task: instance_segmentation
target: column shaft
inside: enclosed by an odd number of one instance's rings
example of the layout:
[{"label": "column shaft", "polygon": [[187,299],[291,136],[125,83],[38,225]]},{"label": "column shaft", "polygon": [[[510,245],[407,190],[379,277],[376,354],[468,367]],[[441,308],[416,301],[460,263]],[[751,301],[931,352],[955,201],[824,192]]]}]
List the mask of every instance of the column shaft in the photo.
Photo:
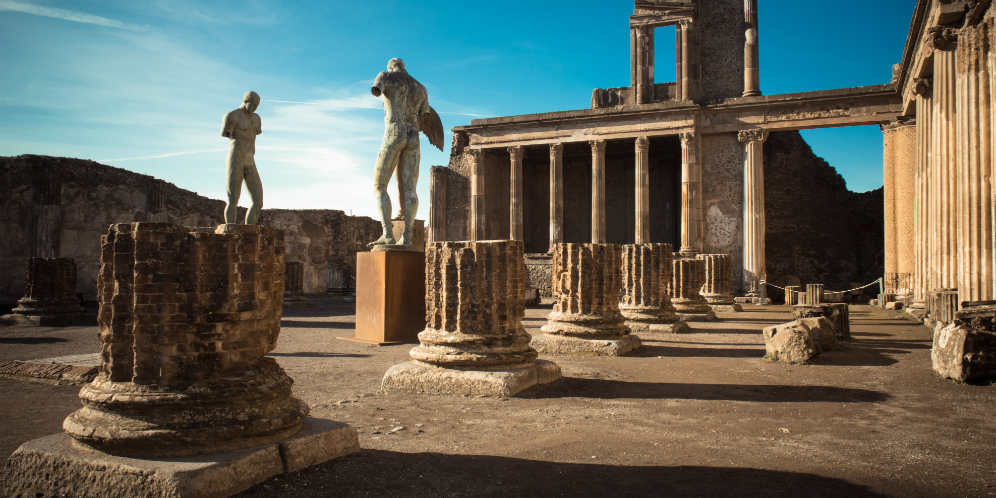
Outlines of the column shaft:
[{"label": "column shaft", "polygon": [[471,182],[471,193],[472,197],[471,210],[471,240],[486,240],[487,238],[485,219],[485,184],[484,161],[484,153],[481,149],[472,151],[473,163],[474,161]]},{"label": "column shaft", "polygon": [[738,137],[745,145],[744,192],[744,247],[743,268],[744,288],[749,297],[763,296],[760,280],[765,278],[765,231],[763,161],[763,142],[767,137],[768,131],[756,129],[741,131]]},{"label": "column shaft", "polygon": [[745,0],[744,4],[745,24],[746,29],[745,34],[744,63],[744,91],[743,96],[756,96],[761,94],[759,87],[759,51],[758,38],[757,11],[756,0]]},{"label": "column shaft", "polygon": [[895,143],[894,147],[895,157],[894,165],[895,225],[896,264],[898,280],[897,293],[908,295],[912,290],[912,276],[915,270],[914,247],[913,241],[914,235],[913,219],[914,215],[913,201],[914,197],[914,180],[916,164],[916,124],[908,122],[896,128],[894,136]]},{"label": "column shaft", "polygon": [[523,240],[523,176],[522,168],[523,146],[507,147],[510,155],[510,217],[509,238],[512,240]]},{"label": "column shaft", "polygon": [[699,144],[698,137],[693,133],[683,133],[679,135],[682,148],[682,179],[681,202],[681,244],[679,252],[687,256],[702,252],[702,236],[700,228],[702,224],[701,195],[701,170],[699,162]]},{"label": "column shaft", "polygon": [[635,233],[634,240],[636,244],[649,243],[649,141],[647,137],[638,137],[635,142]]},{"label": "column shaft", "polygon": [[917,112],[917,144],[915,186],[914,240],[916,263],[914,293],[914,299],[918,301],[924,301],[928,288],[929,258],[929,246],[927,234],[927,219],[930,185],[927,180],[927,175],[929,170],[930,148],[931,110],[929,87],[929,82],[921,81],[921,90],[916,98]]},{"label": "column shaft", "polygon": [[693,57],[693,44],[695,40],[693,29],[695,25],[689,20],[683,20],[678,27],[681,33],[681,47],[682,53],[681,57],[682,67],[681,73],[682,77],[680,82],[681,90],[681,98],[684,100],[691,100],[695,98],[694,91],[695,93],[692,67]]},{"label": "column shaft", "polygon": [[559,143],[550,144],[550,238],[550,247],[549,251],[552,252],[556,244],[563,242],[563,235],[562,231],[563,223],[563,180],[562,175],[563,171],[562,158],[563,145]]},{"label": "column shaft", "polygon": [[884,277],[883,286],[885,293],[895,293],[897,268],[896,259],[896,228],[895,223],[896,219],[895,202],[895,166],[894,127],[881,127],[883,138],[883,150],[884,230]]},{"label": "column shaft", "polygon": [[936,121],[934,142],[937,171],[938,196],[936,208],[937,222],[937,258],[938,286],[942,288],[956,288],[958,270],[957,247],[957,188],[958,184],[957,155],[957,130],[955,53],[951,50],[936,50],[934,57],[934,117]]},{"label": "column shaft", "polygon": [[590,142],[592,153],[592,211],[591,228],[592,226],[591,239],[591,243],[606,243],[605,212],[605,140],[594,140]]}]

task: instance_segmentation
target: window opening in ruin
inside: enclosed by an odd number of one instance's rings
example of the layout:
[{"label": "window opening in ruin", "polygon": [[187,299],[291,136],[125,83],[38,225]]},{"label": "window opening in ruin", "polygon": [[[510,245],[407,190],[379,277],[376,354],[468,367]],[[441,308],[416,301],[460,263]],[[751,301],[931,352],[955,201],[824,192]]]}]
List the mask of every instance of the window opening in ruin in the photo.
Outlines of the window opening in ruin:
[{"label": "window opening in ruin", "polygon": [[677,52],[681,49],[676,28],[672,25],[654,29],[654,45],[652,78],[655,84],[655,101],[661,101],[674,100],[676,96],[676,74]]}]

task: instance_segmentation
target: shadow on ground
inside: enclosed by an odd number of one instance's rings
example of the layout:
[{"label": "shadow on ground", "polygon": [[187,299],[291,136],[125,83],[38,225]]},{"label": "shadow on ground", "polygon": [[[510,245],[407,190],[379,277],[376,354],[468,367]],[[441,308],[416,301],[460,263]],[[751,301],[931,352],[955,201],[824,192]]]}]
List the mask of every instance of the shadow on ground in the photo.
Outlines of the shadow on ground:
[{"label": "shadow on ground", "polygon": [[67,342],[67,339],[56,337],[0,337],[0,344],[43,344],[62,343]]},{"label": "shadow on ground", "polygon": [[811,474],[746,468],[690,466],[637,466],[567,463],[494,456],[429,453],[406,453],[378,450],[363,450],[361,454],[340,459],[294,473],[277,476],[236,496],[242,498],[293,496],[301,498],[374,496],[383,497],[500,497],[519,496],[542,497],[684,497],[688,496],[729,497],[883,497],[867,487],[844,480]]},{"label": "shadow on ground", "polygon": [[878,391],[827,386],[758,385],[736,384],[706,384],[630,382],[617,380],[565,377],[557,383],[542,390],[520,394],[519,397],[541,399],[576,397],[603,399],[673,399],[769,402],[881,402],[890,399],[890,395]]}]

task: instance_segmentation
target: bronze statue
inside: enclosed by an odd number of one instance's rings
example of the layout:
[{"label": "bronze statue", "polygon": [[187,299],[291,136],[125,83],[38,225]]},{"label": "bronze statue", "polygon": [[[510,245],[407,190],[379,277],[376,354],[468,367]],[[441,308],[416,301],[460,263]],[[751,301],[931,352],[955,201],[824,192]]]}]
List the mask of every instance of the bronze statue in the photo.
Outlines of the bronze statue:
[{"label": "bronze statue", "polygon": [[236,223],[238,203],[244,181],[251,199],[251,205],[246,216],[245,223],[251,225],[256,224],[263,204],[263,193],[261,180],[254,159],[256,135],[261,134],[261,119],[255,112],[260,102],[260,96],[253,91],[249,91],[244,96],[242,105],[237,109],[226,114],[223,119],[221,135],[230,139],[230,146],[226,162],[227,182],[226,190],[228,201],[225,211],[225,223],[230,224]]},{"label": "bronze statue", "polygon": [[[385,133],[375,166],[375,194],[381,219],[383,234],[379,239],[369,244],[370,247],[390,245],[412,245],[412,227],[418,207],[416,188],[419,171],[420,152],[418,132],[423,131],[432,145],[442,150],[443,144],[443,127],[438,115],[429,105],[426,88],[407,73],[404,63],[400,58],[389,60],[386,72],[382,72],[377,76],[371,89],[372,94],[377,97],[384,96],[385,122]],[[396,169],[398,173],[399,194],[403,192],[403,199],[398,199],[405,224],[404,231],[400,242],[395,240],[391,218],[391,200],[387,192],[387,184]]]}]

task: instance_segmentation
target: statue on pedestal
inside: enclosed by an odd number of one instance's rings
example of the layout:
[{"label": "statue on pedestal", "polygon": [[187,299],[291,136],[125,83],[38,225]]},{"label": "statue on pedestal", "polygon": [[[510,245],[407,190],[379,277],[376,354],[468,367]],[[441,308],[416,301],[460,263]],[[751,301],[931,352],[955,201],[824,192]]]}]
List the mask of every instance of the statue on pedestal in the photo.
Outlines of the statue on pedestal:
[{"label": "statue on pedestal", "polygon": [[[385,133],[375,166],[374,190],[383,230],[382,236],[368,246],[372,248],[395,245],[407,246],[412,244],[412,227],[418,207],[416,188],[419,171],[420,152],[418,132],[422,131],[433,145],[442,150],[443,144],[443,127],[438,115],[429,105],[426,88],[407,73],[404,63],[400,58],[389,60],[386,72],[382,72],[377,76],[371,89],[373,95],[379,97],[383,95],[385,114]],[[396,169],[400,195],[403,191],[403,199],[398,200],[404,220],[404,231],[400,241],[395,240],[391,218],[391,200],[387,192],[387,184]]]},{"label": "statue on pedestal", "polygon": [[225,211],[225,224],[237,223],[237,210],[243,182],[244,182],[251,198],[251,205],[244,220],[247,225],[256,225],[263,203],[263,193],[261,180],[254,159],[256,135],[261,134],[261,119],[255,112],[260,102],[259,94],[249,90],[244,96],[242,105],[237,109],[226,114],[223,119],[221,135],[230,139],[230,146],[226,162],[227,185],[226,190],[228,201]]}]

